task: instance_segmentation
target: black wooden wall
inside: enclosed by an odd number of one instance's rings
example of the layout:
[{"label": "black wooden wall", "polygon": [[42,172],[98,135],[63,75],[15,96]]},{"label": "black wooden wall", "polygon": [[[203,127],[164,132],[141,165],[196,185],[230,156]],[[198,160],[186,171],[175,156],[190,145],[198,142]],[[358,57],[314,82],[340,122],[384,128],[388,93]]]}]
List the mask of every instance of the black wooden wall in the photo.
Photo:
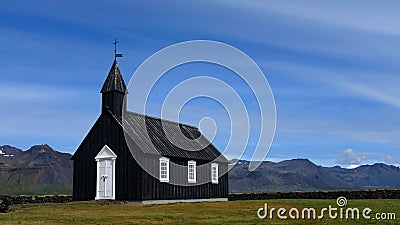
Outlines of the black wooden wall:
[{"label": "black wooden wall", "polygon": [[[115,192],[117,200],[149,200],[182,199],[217,198],[228,198],[228,177],[227,173],[223,176],[219,178],[219,184],[213,184],[209,182],[201,185],[187,184],[183,186],[179,186],[168,183],[161,182],[144,171],[137,163],[134,159],[127,146],[122,127],[110,113],[106,112],[101,115],[87,135],[73,157],[74,162],[73,195],[74,200],[93,200],[96,195],[96,164],[95,157],[104,145],[108,145],[114,152],[117,156],[115,168],[116,189]],[[171,181],[176,181],[179,179],[187,180],[187,170],[177,169],[173,168],[173,163],[180,165],[187,165],[188,159],[174,158],[170,158],[170,177]],[[197,179],[199,183],[204,179],[210,181],[211,171],[210,165],[206,166],[202,166],[206,161],[196,161],[197,165]],[[148,155],[148,159],[154,166],[155,171],[159,171],[159,159]],[[219,175],[227,170],[227,163],[219,163]]]},{"label": "black wooden wall", "polygon": [[102,93],[102,114],[107,114],[109,110],[110,112],[120,120],[122,119],[122,115],[124,110],[126,111],[126,102],[124,102],[126,95],[120,92],[116,91],[112,91],[110,92]]},{"label": "black wooden wall", "polygon": [[[211,184],[211,166],[204,161],[199,161],[195,160],[197,169],[196,173],[197,175],[197,183],[191,184],[187,182],[187,167],[181,168],[178,166],[174,167],[172,163],[187,166],[188,159],[174,158],[170,158],[170,179],[171,183],[164,182],[160,182],[158,178],[155,178],[143,171],[141,183],[141,200],[149,200],[188,199],[224,198],[228,198],[228,174],[226,173],[220,178],[218,184]],[[153,162],[155,172],[159,170],[159,158],[147,158]],[[227,170],[227,163],[219,163],[219,173],[221,176],[223,172]],[[174,181],[183,182],[183,185],[179,185],[170,184]]]},{"label": "black wooden wall", "polygon": [[115,119],[108,113],[103,113],[96,122],[73,157],[74,161],[74,170],[73,193],[74,200],[93,200],[96,195],[96,171],[97,167],[95,157],[104,145],[108,145],[114,152],[117,156],[115,168],[116,189],[115,196],[117,200],[132,200],[140,198],[140,186],[137,181],[141,180],[141,169],[131,155],[126,144],[122,128]]}]

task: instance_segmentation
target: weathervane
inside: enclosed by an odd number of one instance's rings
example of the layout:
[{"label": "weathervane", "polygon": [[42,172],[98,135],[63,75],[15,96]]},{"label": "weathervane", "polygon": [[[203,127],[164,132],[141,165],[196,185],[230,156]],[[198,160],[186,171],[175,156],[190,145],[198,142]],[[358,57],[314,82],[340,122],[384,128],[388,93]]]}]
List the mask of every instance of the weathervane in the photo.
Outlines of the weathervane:
[{"label": "weathervane", "polygon": [[116,47],[119,42],[117,42],[116,38],[113,44],[114,44],[114,59],[115,61],[117,57],[123,57],[123,54],[117,53],[117,51]]}]

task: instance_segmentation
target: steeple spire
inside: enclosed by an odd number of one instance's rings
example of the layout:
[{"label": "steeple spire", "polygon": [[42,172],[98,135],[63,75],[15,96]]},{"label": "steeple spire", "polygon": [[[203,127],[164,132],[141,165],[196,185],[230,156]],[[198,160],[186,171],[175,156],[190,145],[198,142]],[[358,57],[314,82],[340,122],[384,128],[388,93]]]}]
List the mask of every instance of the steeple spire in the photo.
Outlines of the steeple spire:
[{"label": "steeple spire", "polygon": [[117,62],[116,59],[118,57],[122,57],[122,54],[116,54],[116,44],[118,43],[115,39],[114,44],[114,61],[106,79],[100,92],[102,93],[102,113],[106,113],[110,112],[119,119],[122,120],[122,115],[125,110],[126,112],[126,104],[124,101],[127,93],[127,89]]},{"label": "steeple spire", "polygon": [[114,60],[113,64],[109,72],[105,82],[101,90],[101,93],[104,93],[114,91],[120,92],[124,94],[125,94],[126,90],[126,86],[120,71],[118,64],[116,60]]}]

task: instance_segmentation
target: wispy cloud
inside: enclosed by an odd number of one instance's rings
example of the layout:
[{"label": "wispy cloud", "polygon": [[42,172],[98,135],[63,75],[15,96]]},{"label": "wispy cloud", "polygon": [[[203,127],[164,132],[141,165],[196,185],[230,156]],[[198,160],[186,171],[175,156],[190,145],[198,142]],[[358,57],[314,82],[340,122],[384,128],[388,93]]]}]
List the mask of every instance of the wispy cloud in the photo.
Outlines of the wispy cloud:
[{"label": "wispy cloud", "polygon": [[[2,83],[0,86],[0,101],[2,105],[0,109],[0,138],[0,142],[8,143],[12,140],[16,140],[24,146],[28,146],[25,142],[29,139],[30,145],[41,143],[47,143],[56,146],[61,146],[65,141],[69,143],[67,149],[57,149],[71,152],[80,139],[85,133],[93,122],[95,118],[99,113],[98,106],[100,99],[96,99],[97,95],[88,94],[85,89],[63,87],[59,87],[52,85],[48,85],[28,83]],[[90,106],[90,109],[84,110],[79,106],[83,104]],[[54,139],[62,139],[54,143]],[[80,102],[75,100],[80,98]]]},{"label": "wispy cloud", "polygon": [[384,163],[392,165],[399,167],[400,167],[400,158],[395,158],[390,155],[385,155],[381,157],[381,159]]},{"label": "wispy cloud", "polygon": [[26,83],[0,83],[0,100],[5,103],[31,102],[30,103],[39,101],[42,102],[56,101],[61,102],[67,99],[73,99],[84,94],[85,94],[85,90],[77,90],[73,88],[67,89],[64,87],[57,87],[53,85],[32,84]]},{"label": "wispy cloud", "polygon": [[[342,96],[347,93],[351,93],[355,96],[357,96],[387,104],[400,109],[400,92],[398,89],[390,88],[394,85],[400,85],[400,81],[398,78],[398,74],[378,74],[349,68],[346,70],[337,71],[334,67],[321,67],[317,65],[312,65],[282,62],[271,62],[264,66],[267,68],[272,68],[277,71],[283,73],[292,77],[296,77],[312,83],[318,82],[326,87],[331,87],[330,91],[331,95]],[[346,93],[340,92],[342,91],[346,91]]]},{"label": "wispy cloud", "polygon": [[353,149],[349,148],[344,151],[342,156],[338,157],[336,160],[336,162],[342,165],[345,165],[349,167],[353,168],[357,166],[362,164],[362,163],[366,158],[366,156],[362,154],[358,153],[356,153]]},{"label": "wispy cloud", "polygon": [[391,93],[385,88],[381,86],[379,86],[375,83],[368,85],[364,85],[359,82],[358,83],[352,82],[348,80],[347,81],[343,80],[337,80],[330,83],[332,84],[352,92],[360,96],[364,97],[384,103],[388,104],[400,109],[400,93]]},{"label": "wispy cloud", "polygon": [[[395,22],[398,18],[398,14],[395,5],[399,6],[398,2],[392,1],[391,3],[392,7],[382,7],[383,2],[369,1],[336,1],[332,2],[310,1],[303,1],[302,4],[295,4],[291,1],[270,1],[266,2],[261,0],[255,1],[225,1],[233,4],[250,7],[254,10],[261,11],[272,11],[299,18],[305,18],[315,22],[316,23],[323,23],[346,28],[378,33],[400,36],[400,30]],[[385,16],[381,17],[383,13]]]}]

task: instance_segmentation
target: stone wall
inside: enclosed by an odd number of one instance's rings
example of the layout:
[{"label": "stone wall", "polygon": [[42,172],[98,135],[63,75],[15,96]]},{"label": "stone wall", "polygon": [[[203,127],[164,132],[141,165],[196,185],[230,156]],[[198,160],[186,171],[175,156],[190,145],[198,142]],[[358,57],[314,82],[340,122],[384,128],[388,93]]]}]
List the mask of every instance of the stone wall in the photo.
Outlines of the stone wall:
[{"label": "stone wall", "polygon": [[49,195],[45,196],[0,196],[0,212],[7,212],[10,210],[10,206],[14,204],[22,204],[43,203],[62,203],[71,202],[72,200],[72,196],[66,195]]},{"label": "stone wall", "polygon": [[[235,193],[229,194],[229,201],[242,200],[255,200],[278,199],[336,199],[342,195],[348,199],[400,199],[400,189],[379,189],[377,190],[351,191],[330,191],[308,192],[282,192],[260,193]],[[66,195],[49,195],[47,196],[0,196],[0,212],[9,212],[11,204],[21,204],[44,203],[65,203],[73,201],[72,196]]]},{"label": "stone wall", "polygon": [[241,193],[229,194],[229,201],[242,200],[254,200],[277,199],[336,199],[342,195],[348,199],[400,199],[400,189],[379,189],[377,190],[349,191],[330,191],[308,192],[282,192],[260,193]]}]

